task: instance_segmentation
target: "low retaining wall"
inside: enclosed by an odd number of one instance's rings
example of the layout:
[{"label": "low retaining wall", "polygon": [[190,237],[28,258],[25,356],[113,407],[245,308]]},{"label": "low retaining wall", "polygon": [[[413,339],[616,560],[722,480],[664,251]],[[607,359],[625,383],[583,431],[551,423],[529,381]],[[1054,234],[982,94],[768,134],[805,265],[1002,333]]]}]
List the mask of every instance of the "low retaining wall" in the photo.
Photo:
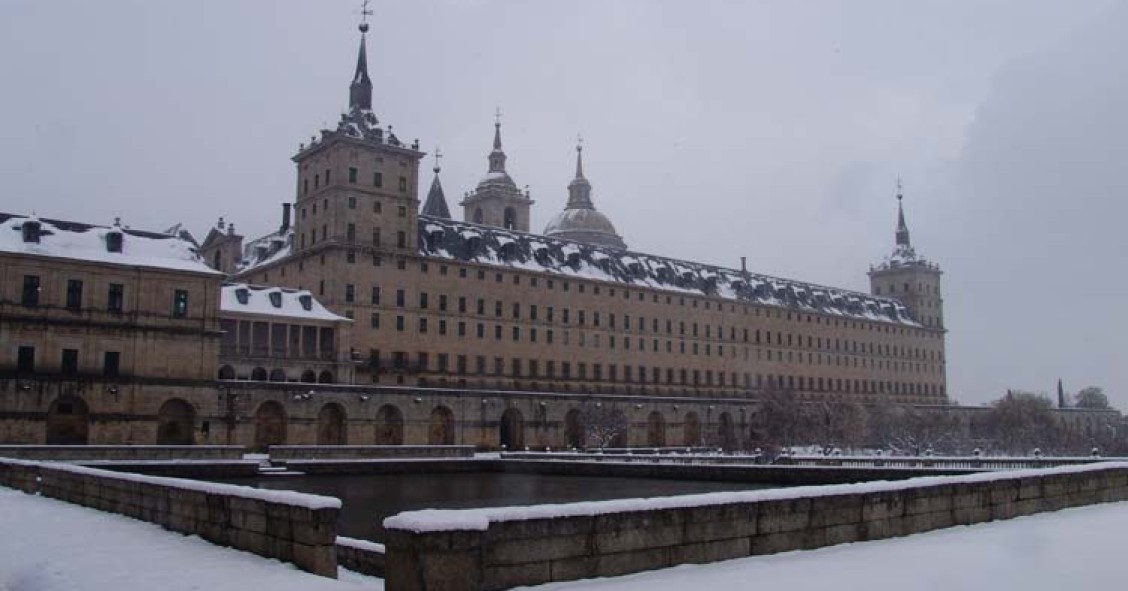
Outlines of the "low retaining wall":
[{"label": "low retaining wall", "polygon": [[339,536],[336,541],[337,559],[340,566],[352,571],[381,578],[385,576],[385,545],[374,542]]},{"label": "low retaining wall", "polygon": [[198,460],[241,459],[246,449],[241,446],[160,446],[138,445],[106,446],[17,445],[0,445],[0,457],[34,460],[55,460],[66,461],[89,460]]},{"label": "low retaining wall", "polygon": [[311,475],[378,474],[457,473],[497,470],[498,461],[469,458],[418,458],[412,459],[327,460],[283,460],[276,463],[290,470]]},{"label": "low retaining wall", "polygon": [[425,458],[447,458],[474,457],[474,446],[402,445],[397,446],[387,445],[347,445],[345,446],[269,446],[268,451],[271,460],[340,459]]},{"label": "low retaining wall", "polygon": [[84,506],[158,524],[167,529],[200,537],[214,543],[293,563],[303,570],[331,578],[337,577],[336,534],[340,503],[339,499],[284,491],[263,490],[246,487],[112,472],[81,466],[0,459],[0,484]]},{"label": "low retaining wall", "polygon": [[556,505],[465,510],[404,512],[383,522],[387,530],[386,587],[389,591],[458,590],[486,591],[551,582],[613,576],[689,563],[702,563],[859,541],[875,540],[1089,504],[1128,499],[1128,463],[1059,468],[855,484]]}]

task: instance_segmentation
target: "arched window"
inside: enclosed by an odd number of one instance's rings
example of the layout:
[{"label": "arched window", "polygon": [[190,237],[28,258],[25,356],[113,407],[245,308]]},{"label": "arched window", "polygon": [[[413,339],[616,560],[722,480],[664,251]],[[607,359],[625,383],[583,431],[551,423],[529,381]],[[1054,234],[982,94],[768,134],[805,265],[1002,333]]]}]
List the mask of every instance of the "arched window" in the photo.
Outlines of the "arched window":
[{"label": "arched window", "polygon": [[481,208],[475,208],[472,218],[474,223],[480,224],[483,223],[483,213]]},{"label": "arched window", "polygon": [[504,209],[503,227],[512,230],[517,228],[517,217],[516,210],[512,207],[508,207]]}]

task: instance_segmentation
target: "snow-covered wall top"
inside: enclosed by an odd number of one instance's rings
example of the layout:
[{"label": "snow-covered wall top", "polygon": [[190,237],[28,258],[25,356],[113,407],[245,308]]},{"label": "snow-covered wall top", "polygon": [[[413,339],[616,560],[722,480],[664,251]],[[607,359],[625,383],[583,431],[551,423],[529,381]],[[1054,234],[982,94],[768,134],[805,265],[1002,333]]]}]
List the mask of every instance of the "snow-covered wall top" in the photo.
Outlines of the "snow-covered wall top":
[{"label": "snow-covered wall top", "polygon": [[332,313],[313,297],[310,291],[287,288],[251,285],[242,283],[227,283],[221,287],[221,314],[234,312],[300,319],[339,321],[350,321],[346,318]]},{"label": "snow-covered wall top", "polygon": [[918,326],[905,306],[897,300],[698,263],[608,248],[474,224],[419,215],[420,246],[423,254],[438,258],[466,261],[617,283],[701,296],[711,296],[808,312]]},{"label": "snow-covered wall top", "polygon": [[[160,233],[139,231],[117,226],[101,226],[0,213],[0,252],[22,254],[132,266],[197,272],[215,275],[220,274],[206,265],[197,254],[194,245],[180,237]],[[36,240],[27,240],[24,224],[29,224],[28,232],[37,224],[39,229],[34,232]],[[115,234],[121,239],[114,249]]]}]

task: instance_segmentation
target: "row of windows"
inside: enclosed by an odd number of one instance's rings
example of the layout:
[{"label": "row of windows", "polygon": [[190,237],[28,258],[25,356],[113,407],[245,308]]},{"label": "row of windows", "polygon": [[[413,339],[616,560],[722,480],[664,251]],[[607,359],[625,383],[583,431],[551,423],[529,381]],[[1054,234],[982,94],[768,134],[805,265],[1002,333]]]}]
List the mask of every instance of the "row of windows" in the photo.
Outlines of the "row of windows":
[{"label": "row of windows", "polygon": [[[435,354],[433,365],[431,353],[417,352],[414,363],[409,360],[408,353],[398,351],[392,353],[390,369],[398,371],[407,370],[422,372],[454,373],[459,375],[500,376],[517,378],[576,379],[581,380],[623,382],[627,383],[733,387],[782,389],[854,393],[936,395],[944,390],[942,386],[927,383],[816,377],[742,373],[743,384],[739,380],[741,373],[682,368],[670,368],[579,362],[513,358],[509,359],[508,374],[504,357],[495,357],[473,356],[473,372],[467,363],[472,359],[466,355],[456,355],[451,367],[451,356],[445,353]],[[370,368],[380,369],[380,352],[373,349],[370,353]]]},{"label": "row of windows", "polygon": [[[41,278],[37,275],[24,275],[20,303],[26,307],[37,307],[45,304],[42,294]],[[64,308],[71,310],[80,310],[83,306],[84,284],[83,280],[69,279],[66,283],[66,290],[63,298]],[[109,283],[107,289],[105,304],[106,311],[114,313],[122,313],[124,304],[124,285],[119,283]],[[176,289],[173,293],[171,305],[171,315],[175,318],[182,318],[188,316],[188,290]]]},{"label": "row of windows", "polygon": [[[36,348],[32,346],[19,346],[17,354],[17,373],[28,374],[36,372]],[[79,351],[75,349],[63,348],[60,352],[60,372],[65,375],[77,375],[79,371]],[[106,351],[103,355],[103,362],[101,370],[102,376],[110,378],[119,377],[121,356],[120,352],[112,351]]]},{"label": "row of windows", "polygon": [[[314,173],[312,188],[316,190],[320,189],[323,185],[327,187],[330,185],[332,180],[332,169],[325,169],[324,174],[318,173]],[[358,167],[349,167],[347,177],[348,183],[353,185],[361,184]],[[373,171],[371,187],[379,188],[383,188],[384,184],[383,171]],[[406,192],[408,189],[408,178],[405,176],[399,176],[397,188],[399,192]],[[308,195],[310,190],[310,179],[307,175],[303,180],[302,191],[303,189],[303,196]],[[312,213],[316,214],[316,207]]]}]

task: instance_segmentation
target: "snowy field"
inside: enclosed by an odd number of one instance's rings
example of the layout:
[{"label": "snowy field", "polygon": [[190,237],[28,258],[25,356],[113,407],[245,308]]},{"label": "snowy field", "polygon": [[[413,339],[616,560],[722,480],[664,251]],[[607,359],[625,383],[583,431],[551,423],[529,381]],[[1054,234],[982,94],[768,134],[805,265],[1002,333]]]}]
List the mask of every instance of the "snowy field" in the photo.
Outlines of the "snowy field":
[{"label": "snowy field", "polygon": [[150,590],[173,591],[203,590],[212,591],[268,589],[272,591],[349,591],[365,589],[383,589],[383,580],[342,571],[340,580],[335,581],[300,571],[291,565],[244,552],[216,546],[197,537],[189,537],[165,530],[156,525],[0,487],[0,591],[117,591]]}]

